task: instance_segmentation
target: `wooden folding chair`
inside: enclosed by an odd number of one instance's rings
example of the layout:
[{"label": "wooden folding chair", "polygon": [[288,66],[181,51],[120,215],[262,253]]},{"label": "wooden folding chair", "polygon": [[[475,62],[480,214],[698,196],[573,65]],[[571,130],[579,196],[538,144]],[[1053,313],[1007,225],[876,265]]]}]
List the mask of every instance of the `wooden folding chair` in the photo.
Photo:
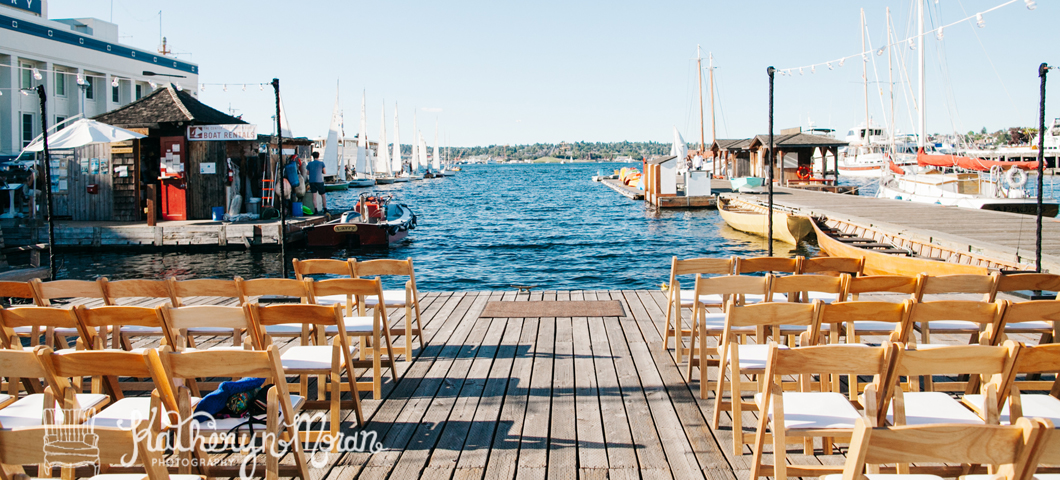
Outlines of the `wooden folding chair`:
[{"label": "wooden folding chair", "polygon": [[[712,426],[718,428],[721,411],[732,411],[733,448],[736,455],[740,455],[743,446],[752,440],[745,436],[742,427],[742,410],[756,411],[758,405],[753,401],[747,402],[743,401],[743,375],[757,375],[759,384],[763,382],[769,347],[761,337],[758,344],[740,344],[735,341],[735,333],[737,328],[749,328],[772,327],[782,325],[806,325],[807,341],[817,338],[819,334],[819,324],[822,302],[816,301],[810,304],[770,302],[744,306],[736,306],[731,303],[727,307],[725,329],[718,349],[720,355],[718,377],[714,391],[715,399]],[[727,371],[730,377],[729,385],[730,401],[724,401],[723,394],[726,389],[725,380]],[[759,385],[749,391],[760,391]]]},{"label": "wooden folding chair", "polygon": [[[297,322],[321,330],[328,326],[335,326],[335,341],[330,345],[309,345],[308,342],[287,348],[280,357],[285,374],[300,376],[297,393],[308,395],[308,375],[328,376],[329,400],[307,401],[306,408],[330,408],[330,432],[333,437],[338,433],[342,416],[340,408],[348,402],[340,402],[344,372],[359,426],[365,425],[353,362],[353,352],[346,333],[342,308],[337,305],[328,306],[312,305],[279,305],[263,306],[252,302],[249,306],[254,326],[265,340],[266,348],[270,343],[270,337],[263,336],[269,325],[282,325]],[[318,380],[318,394],[324,390],[325,382]]]},{"label": "wooden folding chair", "polygon": [[917,467],[918,472],[925,472],[908,478],[936,478],[929,473],[937,473],[948,476],[958,476],[971,465],[990,465],[990,475],[961,478],[990,478],[1012,480],[1022,480],[1031,478],[1040,457],[1043,457],[1043,438],[1050,428],[1047,421],[1020,420],[1015,426],[938,424],[909,426],[875,427],[868,420],[860,419],[856,425],[842,473],[821,478],[825,480],[858,480],[866,478],[865,471],[869,472],[868,478],[902,478],[906,475],[877,475],[881,465],[895,465],[900,474],[909,474],[909,464],[964,464],[956,467]]},{"label": "wooden folding chair", "polygon": [[[814,455],[813,438],[822,437],[822,453],[832,455],[833,439],[851,437],[858,420],[865,418],[875,421],[880,409],[891,395],[894,361],[899,346],[886,342],[880,347],[845,345],[814,346],[791,349],[770,342],[765,367],[764,384],[760,394],[754,398],[760,414],[753,442],[753,457],[750,479],[766,476],[779,478],[815,476],[842,471],[839,467],[788,464],[787,447],[789,443],[802,443],[805,455]],[[842,375],[872,375],[874,379],[860,399],[864,414],[842,393],[829,387],[828,377],[837,378]],[[779,380],[782,376],[795,376],[798,383],[798,390],[786,392]],[[764,448],[768,437],[772,437],[774,465],[763,464]],[[821,381],[813,380],[816,374]]]},{"label": "wooden folding chair", "polygon": [[[1060,426],[1060,373],[1060,343],[1034,346],[1022,346],[1016,362],[1015,375],[1054,374],[1054,381],[1032,380],[1013,380],[1008,402],[1001,405],[999,412],[999,423],[1008,424],[1020,417],[1031,417],[1046,418]],[[982,402],[975,397],[966,394],[965,402],[975,407]],[[1048,394],[1036,394],[1026,393],[1033,391],[1044,391]]]},{"label": "wooden folding chair", "polygon": [[[719,348],[707,346],[707,336],[721,338],[725,331],[726,312],[716,313],[707,313],[705,303],[694,304],[692,315],[693,323],[690,337],[689,356],[686,378],[691,382],[694,367],[700,367],[700,397],[706,400],[709,389],[707,366],[717,366],[717,358]],[[732,299],[734,305],[741,305],[738,301],[742,295],[768,295],[773,275],[757,276],[731,275],[712,277],[703,277],[697,273],[693,298],[713,298]],[[752,327],[734,327],[733,334],[739,336],[755,335],[757,331]],[[697,350],[697,338],[700,343]],[[746,343],[740,339],[738,343]]]},{"label": "wooden folding chair", "polygon": [[[242,295],[245,302],[270,302],[281,301],[285,303],[297,303],[306,304],[310,303],[310,294],[305,282],[301,280],[281,278],[260,278],[238,282],[242,290]],[[297,322],[286,324],[267,325],[265,333],[273,337],[299,337],[303,344],[307,344],[309,337],[309,325]]]},{"label": "wooden folding chair", "polygon": [[915,299],[919,302],[925,301],[924,295],[957,294],[983,294],[982,301],[991,303],[995,297],[1001,276],[998,271],[989,275],[971,275],[967,274],[932,276],[933,275],[920,274],[918,289]]},{"label": "wooden folding chair", "polygon": [[240,283],[244,280],[238,276],[231,280],[223,279],[192,279],[179,281],[172,277],[167,278],[173,307],[180,307],[188,306],[195,303],[203,297],[212,298],[219,297],[228,298],[226,305],[235,305],[240,306],[246,303]]},{"label": "wooden folding chair", "polygon": [[[37,297],[33,288],[29,282],[4,281],[0,281],[0,298],[7,298],[7,308],[16,308],[39,305],[40,301]],[[29,338],[31,346],[39,345],[42,333],[39,328],[33,327],[17,327],[12,333],[22,338]],[[56,334],[53,332],[45,338],[45,344],[53,347]],[[65,336],[76,335],[76,330],[64,332],[66,334],[60,337],[60,341],[65,342]]]},{"label": "wooden folding chair", "polygon": [[[0,461],[9,471],[13,478],[26,478],[23,465],[38,465],[38,476],[51,475],[50,469],[63,466],[63,478],[74,478],[74,466],[80,465],[93,468],[97,475],[92,479],[131,480],[197,480],[203,478],[197,475],[169,475],[162,453],[159,449],[151,432],[143,430],[145,426],[120,428],[86,425],[46,425],[8,430],[0,430]],[[145,473],[98,475],[101,470],[107,471],[109,467],[130,467],[140,465]]]},{"label": "wooden folding chair", "polygon": [[864,257],[813,257],[809,258],[803,258],[800,265],[799,274],[823,274],[838,275],[842,273],[846,273],[854,277],[862,275],[864,267]]},{"label": "wooden folding chair", "polygon": [[305,276],[310,275],[335,275],[341,277],[353,278],[355,274],[354,264],[356,263],[356,259],[350,258],[346,260],[330,259],[318,259],[300,260],[296,258],[292,260],[295,275],[298,280],[304,280]]},{"label": "wooden folding chair", "polygon": [[[162,320],[167,344],[177,351],[196,347],[191,337],[198,335],[228,336],[232,338],[231,348],[263,349],[263,340],[252,327],[252,323],[249,319],[249,311],[246,307],[230,306],[200,305],[174,308],[167,305],[158,307]],[[247,341],[241,342],[242,331],[248,331]]]},{"label": "wooden folding chair", "polygon": [[694,290],[682,290],[679,277],[693,274],[700,275],[732,275],[736,257],[731,257],[727,259],[717,258],[700,258],[679,260],[675,255],[672,259],[669,283],[667,292],[666,325],[664,329],[664,350],[668,349],[669,338],[675,338],[675,344],[676,362],[681,363],[683,354],[683,339],[686,334],[692,335],[692,330],[684,329],[681,313],[683,308],[689,308],[694,309],[697,300],[705,306],[723,307],[724,299],[720,296],[708,294],[702,297],[696,297]]},{"label": "wooden folding chair", "polygon": [[[389,325],[389,319],[384,319],[384,324],[389,328],[391,336],[405,336],[405,354],[404,361],[411,361],[413,350],[413,337],[419,337],[422,350],[423,343],[422,334],[421,309],[418,290],[416,286],[413,262],[411,256],[405,260],[380,259],[354,263],[356,277],[401,276],[410,278],[406,281],[404,290],[384,290],[382,299],[388,307],[405,308],[405,322],[404,328]],[[364,307],[373,307],[378,300],[373,297],[367,297],[363,307],[358,307],[361,315],[365,314]],[[411,325],[414,313],[415,328]]]},{"label": "wooden folding chair", "polygon": [[[803,256],[798,256],[794,258],[776,257],[759,257],[747,258],[737,257],[734,270],[737,275],[741,275],[753,273],[796,274],[799,272]],[[763,295],[744,295],[739,299],[739,303],[748,304],[757,303],[767,301],[785,301],[788,299],[779,297],[768,299]]]},{"label": "wooden folding chair", "polygon": [[[104,306],[92,308],[87,308],[82,305],[78,305],[73,308],[79,324],[80,334],[88,348],[99,350],[107,348],[103,341],[103,336],[98,332],[107,331],[118,331],[134,327],[145,335],[157,336],[164,339],[163,325],[159,314],[154,308],[131,306]],[[131,343],[123,341],[119,343],[120,336],[112,336],[113,341],[110,348],[117,349],[132,350]]]},{"label": "wooden folding chair", "polygon": [[[915,303],[911,312],[912,326],[920,330],[920,343],[931,344],[931,334],[969,335],[969,343],[979,343],[982,336],[984,341],[993,338],[993,333],[1000,330],[1006,307],[1005,301],[986,302],[955,300],[938,300]],[[910,332],[906,338],[912,338]]]},{"label": "wooden folding chair", "polygon": [[[172,304],[172,297],[168,282],[164,280],[138,279],[111,281],[101,276],[98,280],[103,291],[105,304],[109,306],[136,306],[153,308],[161,304]],[[162,328],[129,325],[120,329],[121,343],[126,350],[131,349],[132,337],[144,336],[149,337],[163,337]]]},{"label": "wooden folding chair", "polygon": [[101,303],[89,302],[88,305],[105,305],[106,296],[102,287],[101,278],[95,281],[77,280],[58,280],[43,282],[39,279],[32,279],[30,283],[36,294],[40,306],[52,306],[53,300],[85,298],[100,299]]},{"label": "wooden folding chair", "polygon": [[1003,316],[999,322],[999,328],[994,329],[990,340],[991,344],[999,344],[1010,334],[1039,334],[1039,344],[1052,343],[1056,329],[1060,326],[1060,302],[1053,300],[1038,300],[1023,302],[1012,302],[1004,300]]},{"label": "wooden folding chair", "polygon": [[[66,339],[70,337],[77,337],[80,331],[76,318],[73,314],[72,307],[57,307],[49,308],[27,307],[0,309],[0,325],[5,333],[0,340],[3,348],[16,349],[22,349],[22,343],[17,332],[44,332],[45,344],[54,347],[56,338],[62,348],[69,348]],[[35,343],[31,334],[31,346]]]},{"label": "wooden folding chair", "polygon": [[1054,300],[1057,292],[1060,292],[1060,275],[1048,273],[1012,273],[1010,274],[1002,274],[998,282],[996,293],[1030,292],[1035,295],[1046,296],[1051,296]]},{"label": "wooden folding chair", "polygon": [[[373,398],[381,398],[382,358],[384,353],[394,381],[398,380],[390,334],[386,326],[387,315],[385,302],[377,301],[384,296],[380,279],[377,276],[374,280],[362,279],[331,279],[318,281],[306,280],[314,300],[318,294],[337,298],[342,297],[342,303],[346,305],[344,321],[347,336],[356,336],[360,338],[359,360],[353,362],[355,367],[371,366],[373,378],[372,382],[358,382],[358,389],[373,391]],[[372,316],[356,315],[353,306],[366,303],[368,298],[377,299],[372,308]],[[326,337],[337,333],[338,326],[326,326],[322,332]],[[326,340],[318,335],[317,344],[326,345]],[[365,362],[366,354],[371,356],[371,362]]]},{"label": "wooden folding chair", "polygon": [[[37,359],[36,350],[0,350],[0,377],[7,377],[9,382],[7,394],[0,393],[0,428],[7,429],[43,425],[46,421],[54,423],[79,423],[92,415],[109,401],[108,395],[98,394],[73,394],[65,413],[58,402],[63,398],[56,398],[56,392],[49,388],[42,393],[30,393],[20,397],[18,385],[22,379],[36,383],[43,379],[47,385],[55,382]],[[44,411],[46,405],[50,405],[51,412]]]},{"label": "wooden folding chair", "polygon": [[[223,435],[247,431],[252,435],[260,437],[266,458],[266,478],[275,478],[281,474],[280,457],[287,450],[279,443],[284,440],[289,447],[293,447],[294,465],[285,465],[283,476],[298,476],[305,480],[312,480],[297,426],[302,423],[298,415],[305,401],[304,397],[290,394],[277,347],[270,344],[264,351],[233,350],[207,350],[175,352],[167,346],[158,353],[169,380],[217,377],[247,377],[264,379],[263,386],[274,385],[267,391],[267,414],[257,420],[265,424],[265,428],[256,430],[246,424],[248,418],[198,418],[191,407],[192,391],[188,388],[174,384],[170,386],[176,393],[181,421],[178,438],[191,439],[193,434],[208,439],[212,434]],[[212,465],[202,443],[194,442],[196,462],[190,460],[191,452],[180,452],[182,473],[188,473],[187,465],[198,464],[202,474],[211,477],[236,477],[240,475],[240,466],[225,467]],[[239,308],[235,307],[212,307],[217,308]]]},{"label": "wooden folding chair", "polygon": [[[897,388],[886,419],[893,425],[920,425],[932,423],[998,424],[1000,406],[1008,400],[1015,373],[1015,364],[1020,345],[1009,340],[1002,346],[970,345],[908,345],[900,351],[896,365],[896,375],[910,378],[914,391],[906,392]],[[962,375],[972,375],[980,377],[979,394],[969,393],[960,402],[945,391],[966,391],[969,382],[958,381],[950,382],[934,381],[934,390],[926,379],[943,375],[955,377]],[[925,377],[921,388],[915,377]]]},{"label": "wooden folding chair", "polygon": [[[826,304],[847,298],[847,285],[850,279],[849,274],[842,273],[836,276],[801,274],[774,277],[770,285],[770,301],[791,301],[803,303],[819,300]],[[789,346],[794,346],[796,337],[806,329],[800,325],[780,325],[779,330],[779,335],[787,337]],[[828,331],[829,326],[821,324],[822,333],[839,333]]]},{"label": "wooden folding chair", "polygon": [[[120,377],[150,378],[152,391],[149,397],[127,397],[121,387],[140,388],[129,382],[113,382],[118,387],[108,387],[112,402],[85,422],[98,426],[127,428],[131,425],[148,423],[152,432],[162,432],[177,423],[176,413],[178,408],[174,392],[159,359],[157,349],[144,349],[133,352],[117,350],[75,350],[53,351],[47,347],[38,347],[38,358],[54,383],[48,385],[58,398],[63,398],[63,408],[71,408],[71,399],[75,390],[70,378],[91,377],[91,394],[103,394],[104,379]],[[192,407],[197,402],[195,397]]]},{"label": "wooden folding chair", "polygon": [[[910,313],[914,300],[908,299],[900,303],[884,302],[837,302],[823,305],[820,319],[822,336],[827,332],[829,337],[828,344],[839,344],[839,331],[846,329],[846,344],[861,344],[854,324],[870,325],[874,330],[884,331],[889,327],[890,332],[886,341],[893,343],[904,343],[904,339],[901,335],[909,330]],[[857,395],[864,389],[857,376],[852,374],[847,377],[849,399],[853,401],[857,399]],[[839,391],[839,377],[833,377],[832,391]]]}]

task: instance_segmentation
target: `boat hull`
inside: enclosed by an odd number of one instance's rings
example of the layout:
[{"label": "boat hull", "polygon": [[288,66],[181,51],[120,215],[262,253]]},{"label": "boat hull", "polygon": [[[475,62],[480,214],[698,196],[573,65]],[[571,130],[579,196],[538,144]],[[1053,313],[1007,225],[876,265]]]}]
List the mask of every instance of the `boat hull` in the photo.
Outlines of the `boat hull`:
[{"label": "boat hull", "polygon": [[396,179],[391,177],[379,177],[374,179],[374,183],[377,185],[383,185],[392,184],[396,182]]},{"label": "boat hull", "polygon": [[[719,212],[723,220],[732,228],[736,230],[765,237],[768,236],[768,221],[766,213],[733,208],[733,204],[723,200],[723,204],[719,207]],[[807,238],[813,231],[808,218],[790,214],[776,209],[773,214],[773,238],[794,245]]]},{"label": "boat hull", "polygon": [[316,226],[306,232],[306,246],[316,247],[354,248],[365,247],[387,247],[401,242],[408,236],[408,230],[395,228],[391,225],[383,224],[355,223],[329,223]]},{"label": "boat hull", "polygon": [[368,187],[372,186],[376,184],[376,180],[369,178],[364,178],[362,179],[358,179],[350,180],[348,183],[349,188],[361,188]]},{"label": "boat hull", "polygon": [[[941,259],[918,256],[898,255],[876,251],[871,249],[858,247],[853,244],[839,240],[823,230],[816,220],[809,223],[815,231],[819,247],[827,256],[864,258],[864,275],[894,275],[915,276],[921,273],[932,275],[971,274],[989,274],[991,267],[956,262],[988,263],[981,260],[955,256],[957,262],[945,261]],[[871,236],[866,229],[861,229],[859,235]],[[998,267],[1018,268],[1018,266],[994,265]]]},{"label": "boat hull", "polygon": [[349,187],[349,182],[338,182],[334,183],[325,183],[325,191],[329,192],[336,191],[346,191]]}]

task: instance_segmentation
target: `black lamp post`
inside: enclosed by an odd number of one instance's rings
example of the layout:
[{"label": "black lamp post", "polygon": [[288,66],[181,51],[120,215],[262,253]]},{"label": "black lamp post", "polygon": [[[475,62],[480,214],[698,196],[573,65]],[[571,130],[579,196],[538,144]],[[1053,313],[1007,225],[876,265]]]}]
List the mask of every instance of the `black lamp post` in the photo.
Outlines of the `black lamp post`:
[{"label": "black lamp post", "polygon": [[1037,169],[1038,173],[1037,184],[1036,234],[1035,263],[1035,270],[1038,274],[1042,272],[1041,258],[1042,244],[1042,232],[1044,173],[1044,147],[1045,125],[1046,87],[1047,73],[1050,67],[1046,63],[1042,63],[1039,68],[1040,84],[1040,108],[1037,161],[1038,162]]},{"label": "black lamp post", "polygon": [[278,79],[274,78],[271,83],[275,92],[276,116],[276,123],[278,158],[278,178],[274,179],[274,184],[278,184],[280,191],[280,200],[281,236],[280,240],[281,258],[281,268],[283,278],[288,278],[288,269],[286,253],[287,236],[286,227],[286,191],[283,180],[284,172],[284,155],[282,147],[282,138],[280,98],[280,88]]},{"label": "black lamp post", "polygon": [[775,157],[774,152],[773,117],[774,84],[775,68],[771,66],[767,68],[767,73],[769,77],[769,107],[768,129],[769,143],[768,156],[769,160],[768,171],[768,201],[767,224],[767,240],[768,238],[767,256],[773,256],[773,222],[774,196],[773,186]]},{"label": "black lamp post", "polygon": [[49,280],[56,280],[56,264],[54,254],[54,230],[51,181],[50,172],[50,157],[48,141],[47,116],[46,111],[47,96],[43,85],[38,85],[36,88],[40,103],[41,127],[42,131],[43,151],[44,158],[42,162],[43,166],[44,187],[45,199],[45,212],[48,224],[48,246]]}]

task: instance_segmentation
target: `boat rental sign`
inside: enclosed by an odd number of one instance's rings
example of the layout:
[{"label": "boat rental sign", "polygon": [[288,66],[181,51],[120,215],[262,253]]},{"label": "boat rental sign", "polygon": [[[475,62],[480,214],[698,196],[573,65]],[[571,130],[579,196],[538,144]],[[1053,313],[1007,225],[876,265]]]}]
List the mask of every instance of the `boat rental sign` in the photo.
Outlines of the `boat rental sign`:
[{"label": "boat rental sign", "polygon": [[257,140],[256,125],[248,124],[227,124],[225,125],[203,125],[189,126],[187,129],[187,139],[191,141],[224,141]]}]

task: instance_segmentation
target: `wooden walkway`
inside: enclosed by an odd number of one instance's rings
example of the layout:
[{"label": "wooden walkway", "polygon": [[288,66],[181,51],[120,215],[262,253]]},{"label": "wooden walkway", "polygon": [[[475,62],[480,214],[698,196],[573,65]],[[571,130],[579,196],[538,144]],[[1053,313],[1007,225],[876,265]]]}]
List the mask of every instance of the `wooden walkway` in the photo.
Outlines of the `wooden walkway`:
[{"label": "wooden walkway", "polygon": [[[617,291],[471,292],[434,292],[421,294],[425,346],[416,349],[411,362],[397,361],[398,381],[385,372],[381,399],[362,398],[367,430],[376,432],[384,450],[377,453],[316,454],[324,466],[314,469],[314,477],[332,479],[418,478],[491,479],[604,478],[725,479],[748,477],[751,458],[749,445],[740,456],[732,454],[732,420],[726,412],[717,431],[708,427],[713,401],[700,399],[697,371],[692,382],[684,381],[685,366],[676,364],[673,349],[663,350],[661,332],[666,298],[660,290]],[[620,300],[624,311],[622,317],[528,318],[478,318],[490,300],[520,301],[525,300]],[[842,465],[843,447],[834,455],[803,456],[789,449],[792,461]],[[344,411],[343,433],[350,436],[361,431],[351,411]],[[189,298],[188,304],[223,304],[231,300],[208,297]],[[746,432],[753,432],[757,415],[748,411],[742,420]],[[933,336],[934,340],[964,344],[968,339],[948,338]],[[391,323],[403,323],[404,311],[392,312]],[[159,301],[145,299],[124,304],[151,306]],[[202,348],[230,339],[198,342]],[[149,346],[158,340],[142,340],[133,346]],[[399,336],[394,347],[404,346],[404,338]],[[280,463],[291,464],[290,455]],[[84,302],[95,307],[99,300]]]}]

